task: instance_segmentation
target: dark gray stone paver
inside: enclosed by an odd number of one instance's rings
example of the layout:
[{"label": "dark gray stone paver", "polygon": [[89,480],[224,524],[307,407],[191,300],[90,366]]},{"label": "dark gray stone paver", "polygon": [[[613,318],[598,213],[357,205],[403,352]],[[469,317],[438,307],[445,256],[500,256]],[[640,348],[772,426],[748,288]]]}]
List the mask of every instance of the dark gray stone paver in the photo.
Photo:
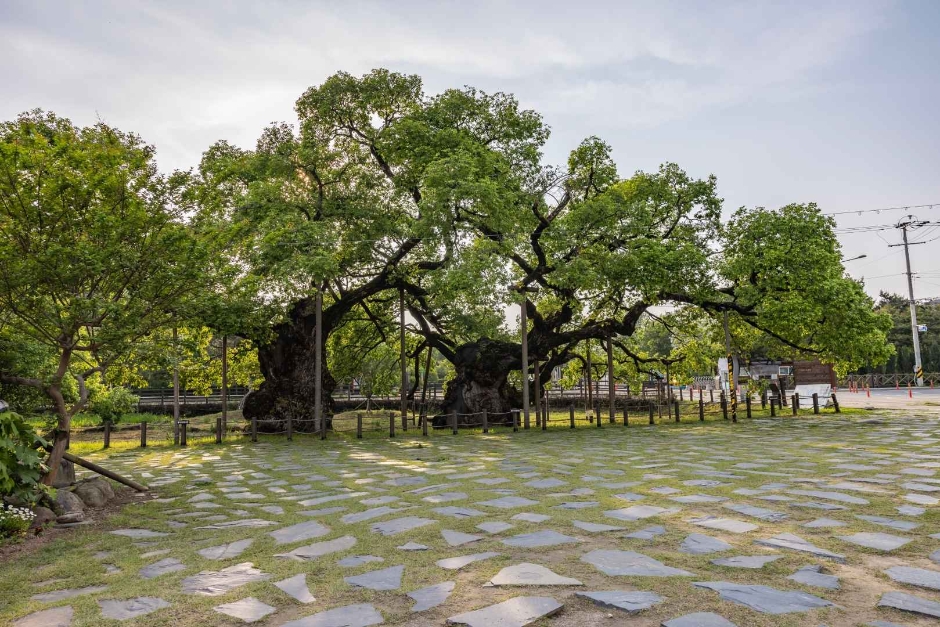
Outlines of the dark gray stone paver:
[{"label": "dark gray stone paver", "polygon": [[534,548],[581,542],[578,538],[571,537],[552,530],[544,530],[535,532],[513,536],[502,540],[502,543],[512,547]]},{"label": "dark gray stone paver", "polygon": [[706,612],[700,612],[686,615],[669,620],[662,623],[662,627],[737,627],[734,623],[717,614]]},{"label": "dark gray stone paver", "polygon": [[496,586],[555,586],[559,585],[568,586],[577,586],[584,585],[579,580],[562,576],[541,565],[529,563],[520,563],[502,569],[490,580],[490,584]]},{"label": "dark gray stone paver", "polygon": [[761,585],[748,585],[726,582],[694,582],[695,586],[718,591],[722,599],[737,603],[759,612],[769,614],[782,614],[808,611],[820,608],[834,606],[831,602],[807,593],[795,591],[784,591]]},{"label": "dark gray stone paver", "polygon": [[186,568],[180,561],[174,558],[167,558],[141,568],[139,572],[140,577],[147,579],[152,579],[167,574],[180,571]]},{"label": "dark gray stone paver", "polygon": [[94,594],[106,590],[108,586],[87,586],[87,587],[57,590],[43,593],[35,594],[30,597],[30,600],[49,603],[85,595]]},{"label": "dark gray stone paver", "polygon": [[838,539],[872,549],[888,552],[899,548],[911,542],[911,538],[906,538],[883,533],[875,533],[864,532],[854,534],[850,536],[836,536]]},{"label": "dark gray stone paver", "polygon": [[168,536],[168,533],[151,531],[146,529],[120,529],[109,532],[112,534],[126,537],[134,539],[144,539],[164,537]]},{"label": "dark gray stone paver", "polygon": [[363,603],[339,607],[285,623],[280,627],[368,627],[384,623],[384,619],[375,607],[370,604]]},{"label": "dark gray stone paver", "polygon": [[635,532],[624,534],[623,537],[633,539],[648,540],[652,540],[656,537],[666,533],[665,527],[656,525],[657,526],[650,526]]},{"label": "dark gray stone paver", "polygon": [[501,555],[496,552],[486,552],[442,559],[437,561],[435,565],[448,570],[458,570],[472,563],[492,558]]},{"label": "dark gray stone paver", "polygon": [[645,610],[664,601],[663,597],[652,592],[642,591],[627,591],[614,590],[610,591],[591,591],[577,592],[576,595],[590,600],[599,606],[618,609],[632,614]]},{"label": "dark gray stone paver", "polygon": [[836,576],[822,573],[822,567],[818,565],[809,565],[801,568],[796,572],[787,578],[805,585],[835,590],[840,588],[839,578]]},{"label": "dark gray stone paver", "polygon": [[306,582],[306,574],[302,573],[294,576],[274,583],[274,585],[299,602],[305,604],[313,603],[317,600],[310,592]]},{"label": "dark gray stone paver", "polygon": [[372,571],[358,575],[344,577],[346,583],[358,587],[374,590],[396,590],[400,588],[401,584],[401,580],[404,570],[404,565],[399,565],[383,569]]},{"label": "dark gray stone paver", "polygon": [[425,587],[408,593],[408,596],[417,601],[411,609],[412,612],[419,612],[434,608],[444,603],[455,588],[455,582],[448,581]]},{"label": "dark gray stone paver", "polygon": [[324,536],[330,532],[329,528],[315,520],[310,520],[273,531],[267,534],[275,539],[275,544],[279,545],[299,542]]},{"label": "dark gray stone paver", "polygon": [[580,560],[590,564],[605,574],[613,576],[633,576],[656,577],[685,576],[693,576],[693,574],[687,571],[667,566],[661,562],[645,555],[631,551],[611,550],[594,550],[582,556]]},{"label": "dark gray stone paver", "polygon": [[936,571],[913,567],[905,566],[894,566],[882,571],[893,580],[897,582],[933,590],[940,590],[940,571]]},{"label": "dark gray stone paver", "polygon": [[183,593],[205,596],[218,596],[226,593],[233,589],[252,582],[268,580],[271,576],[255,568],[252,563],[246,562],[215,571],[203,571],[190,577],[185,578],[182,582],[182,589]]},{"label": "dark gray stone paver", "polygon": [[274,555],[278,557],[300,561],[312,560],[331,553],[343,551],[353,547],[357,542],[355,537],[346,535],[341,537],[326,541],[319,542],[297,548],[287,553],[279,554]]},{"label": "dark gray stone paver", "polygon": [[687,536],[680,545],[679,552],[688,554],[697,555],[707,554],[729,550],[733,548],[730,544],[719,539],[702,534],[693,533]]},{"label": "dark gray stone paver", "polygon": [[902,592],[895,591],[886,593],[883,595],[878,604],[879,607],[887,607],[922,615],[940,618],[940,603],[935,601]]},{"label": "dark gray stone paver", "polygon": [[739,556],[724,558],[712,559],[711,563],[716,565],[736,568],[759,569],[768,563],[775,561],[783,556],[757,555],[759,556]]},{"label": "dark gray stone paver", "polygon": [[841,563],[845,562],[845,556],[821,548],[794,534],[788,533],[782,533],[767,539],[756,540],[755,543],[764,546],[768,546],[774,548],[780,548],[809,553],[818,557],[826,558]]},{"label": "dark gray stone paver", "polygon": [[394,535],[419,528],[428,525],[437,523],[438,521],[431,519],[416,517],[412,516],[374,523],[370,527],[372,532],[387,536]]},{"label": "dark gray stone paver", "polygon": [[551,597],[527,597],[521,596],[481,609],[452,616],[447,619],[447,624],[466,625],[470,627],[524,627],[542,618],[554,615],[562,609],[563,605]]},{"label": "dark gray stone paver", "polygon": [[196,552],[205,559],[218,560],[231,559],[239,556],[253,543],[253,539],[250,538],[242,540],[236,541],[223,545],[202,549]]},{"label": "dark gray stone paver", "polygon": [[233,602],[217,606],[213,608],[214,611],[239,619],[247,623],[257,622],[277,609],[253,597],[249,597]]},{"label": "dark gray stone paver", "polygon": [[61,606],[33,613],[28,615],[13,622],[13,627],[71,627],[74,611],[71,606]]}]

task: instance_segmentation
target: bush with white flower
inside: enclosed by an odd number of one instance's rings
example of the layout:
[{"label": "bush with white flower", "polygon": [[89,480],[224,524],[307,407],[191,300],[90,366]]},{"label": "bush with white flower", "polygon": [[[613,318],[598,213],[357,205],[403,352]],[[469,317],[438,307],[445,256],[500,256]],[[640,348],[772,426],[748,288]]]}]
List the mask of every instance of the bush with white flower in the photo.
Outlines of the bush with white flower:
[{"label": "bush with white flower", "polygon": [[29,508],[6,505],[7,506],[0,506],[0,538],[21,535],[27,531],[35,518],[35,514]]}]

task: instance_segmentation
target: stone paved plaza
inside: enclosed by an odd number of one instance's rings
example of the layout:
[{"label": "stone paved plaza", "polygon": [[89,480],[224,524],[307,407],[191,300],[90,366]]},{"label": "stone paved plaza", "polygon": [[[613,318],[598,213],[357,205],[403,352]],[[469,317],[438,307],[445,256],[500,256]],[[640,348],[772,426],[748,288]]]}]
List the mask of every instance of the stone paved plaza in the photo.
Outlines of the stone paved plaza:
[{"label": "stone paved plaza", "polygon": [[456,624],[476,627],[621,625],[688,627],[783,625],[928,625],[940,618],[940,432],[935,417],[862,416],[670,426],[538,431],[481,435],[404,436],[392,441],[344,439],[246,442],[186,449],[138,449],[94,458],[151,486],[152,493],[97,523],[53,532],[44,544],[8,557],[0,566],[0,623],[22,626],[135,624],[140,625],[289,625],[295,627]]}]

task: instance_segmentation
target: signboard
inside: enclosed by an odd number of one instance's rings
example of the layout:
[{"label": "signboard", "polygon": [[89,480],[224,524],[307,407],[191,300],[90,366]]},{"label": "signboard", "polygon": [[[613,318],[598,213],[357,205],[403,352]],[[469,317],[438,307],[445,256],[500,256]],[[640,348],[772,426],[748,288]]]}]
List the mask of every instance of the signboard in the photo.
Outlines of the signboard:
[{"label": "signboard", "polygon": [[926,324],[922,325],[918,325],[917,329],[919,333],[923,333],[927,332],[928,328]]}]

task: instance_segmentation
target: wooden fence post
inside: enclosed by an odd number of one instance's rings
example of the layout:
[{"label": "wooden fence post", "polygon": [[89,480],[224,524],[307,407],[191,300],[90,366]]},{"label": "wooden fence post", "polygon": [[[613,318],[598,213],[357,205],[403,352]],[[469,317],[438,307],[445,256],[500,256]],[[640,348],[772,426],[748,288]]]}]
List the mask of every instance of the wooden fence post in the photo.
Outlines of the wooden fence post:
[{"label": "wooden fence post", "polygon": [[356,416],[357,417],[356,434],[357,439],[362,439],[363,435],[363,416],[360,411]]},{"label": "wooden fence post", "polygon": [[674,414],[676,423],[680,423],[680,405],[678,400],[674,399],[673,398]]},{"label": "wooden fence post", "polygon": [[425,407],[422,411],[421,422],[422,420],[422,435],[426,437],[428,434],[428,424],[429,416],[428,418],[427,408]]},{"label": "wooden fence post", "polygon": [[724,420],[728,420],[728,406],[726,396],[723,390],[720,394],[720,400],[721,408]]},{"label": "wooden fence post", "polygon": [[629,426],[628,413],[628,409],[627,404],[625,404],[623,410],[623,424],[624,428]]},{"label": "wooden fence post", "polygon": [[258,442],[257,429],[257,419],[254,415],[251,418],[251,442]]},{"label": "wooden fence post", "polygon": [[767,391],[765,388],[761,393],[761,407],[762,409],[766,409],[767,403]]},{"label": "wooden fence post", "polygon": [[748,393],[745,398],[746,410],[746,417],[751,420],[752,417],[752,401],[750,393]]},{"label": "wooden fence post", "polygon": [[402,414],[402,432],[406,432],[408,427],[407,423],[408,419],[407,410],[405,411],[407,412]]},{"label": "wooden fence post", "polygon": [[569,421],[570,429],[575,429],[575,410],[573,404],[569,404]]},{"label": "wooden fence post", "polygon": [[511,409],[512,424],[513,432],[518,432],[519,428],[519,410]]},{"label": "wooden fence post", "polygon": [[795,417],[798,413],[799,409],[799,393],[794,393],[792,397],[792,413]]},{"label": "wooden fence post", "polygon": [[450,416],[451,418],[452,432],[453,436],[458,434],[457,414],[456,410],[452,410]]},{"label": "wooden fence post", "polygon": [[396,417],[394,412],[389,412],[389,437],[394,439],[395,435],[395,417]]},{"label": "wooden fence post", "polygon": [[487,410],[483,408],[482,413],[482,429],[484,434],[487,434],[489,432],[488,425],[488,417]]},{"label": "wooden fence post", "polygon": [[710,403],[714,403],[714,389],[709,389],[710,399]]},{"label": "wooden fence post", "polygon": [[776,398],[774,397],[770,397],[769,401],[770,407],[770,416],[772,417],[776,417]]},{"label": "wooden fence post", "polygon": [[705,421],[704,402],[703,397],[700,392],[698,409],[699,413],[699,421],[703,422]]},{"label": "wooden fence post", "polygon": [[222,444],[222,428],[223,430],[222,422],[223,422],[221,417],[216,418],[216,444]]},{"label": "wooden fence post", "polygon": [[292,441],[293,431],[293,425],[292,416],[288,413],[286,426],[287,436],[287,441]]},{"label": "wooden fence post", "polygon": [[813,393],[812,396],[813,408],[814,414],[818,415],[820,412],[819,404],[818,393]]},{"label": "wooden fence post", "polygon": [[187,433],[189,421],[187,420],[181,420],[179,424],[180,426],[180,446],[187,447]]},{"label": "wooden fence post", "polygon": [[140,448],[147,448],[147,422],[140,422]]},{"label": "wooden fence post", "polygon": [[832,393],[831,397],[833,402],[835,413],[841,413],[841,410],[835,393]]},{"label": "wooden fence post", "polygon": [[103,448],[110,448],[111,423],[108,419],[104,423],[104,443]]},{"label": "wooden fence post", "polygon": [[654,426],[655,422],[654,406],[652,401],[649,401],[649,424]]}]

